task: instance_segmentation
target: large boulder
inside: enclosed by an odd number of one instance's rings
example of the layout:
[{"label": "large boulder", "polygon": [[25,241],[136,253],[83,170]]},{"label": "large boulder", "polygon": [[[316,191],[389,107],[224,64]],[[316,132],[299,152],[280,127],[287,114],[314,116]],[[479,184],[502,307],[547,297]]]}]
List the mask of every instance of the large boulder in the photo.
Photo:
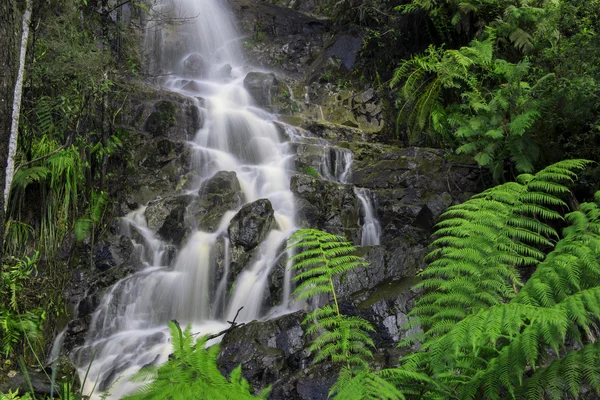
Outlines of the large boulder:
[{"label": "large boulder", "polygon": [[170,129],[174,127],[176,122],[176,112],[177,110],[173,102],[166,100],[157,102],[154,106],[154,109],[146,121],[145,126],[145,130],[155,136],[168,136]]},{"label": "large boulder", "polygon": [[293,175],[291,182],[291,189],[296,197],[297,209],[297,222],[300,227],[321,229],[331,233],[345,236],[350,240],[358,240],[359,224],[359,202],[353,190],[352,186],[339,184],[321,179],[307,174]]},{"label": "large boulder", "polygon": [[305,331],[301,323],[306,314],[303,310],[267,321],[254,321],[231,331],[224,336],[221,345],[221,351],[217,360],[217,364],[224,373],[228,374],[236,367],[241,364],[244,377],[252,384],[255,390],[262,389],[285,375],[305,367],[310,361],[310,353],[307,349],[307,341],[304,335]]},{"label": "large boulder", "polygon": [[274,86],[278,83],[276,78],[273,73],[251,72],[247,74],[244,80],[244,87],[251,95],[259,106],[263,107],[271,105],[271,92]]},{"label": "large boulder", "polygon": [[231,210],[235,210],[244,202],[244,196],[240,186],[239,181],[235,172],[219,171],[212,177],[203,183],[198,193],[198,197],[192,203],[188,211],[188,215],[193,219],[198,229],[211,232],[217,229],[221,220],[227,211]]},{"label": "large boulder", "polygon": [[192,78],[196,78],[200,79],[205,77],[207,70],[207,66],[205,61],[202,56],[196,53],[192,53],[184,60],[183,65],[183,73],[185,77]]},{"label": "large boulder", "polygon": [[156,233],[165,240],[176,245],[180,245],[188,230],[185,223],[185,216],[186,208],[190,200],[189,196],[175,196],[155,201],[149,204],[145,212],[148,228]]},{"label": "large boulder", "polygon": [[233,246],[241,247],[246,251],[251,250],[264,240],[269,232],[276,223],[275,221],[273,207],[268,199],[260,199],[256,201],[245,205],[232,219],[228,229],[229,238]]},{"label": "large boulder", "polygon": [[291,94],[283,81],[279,80],[273,73],[249,72],[244,80],[244,87],[251,95],[258,106],[272,112],[283,113],[289,113],[295,103],[291,98]]}]

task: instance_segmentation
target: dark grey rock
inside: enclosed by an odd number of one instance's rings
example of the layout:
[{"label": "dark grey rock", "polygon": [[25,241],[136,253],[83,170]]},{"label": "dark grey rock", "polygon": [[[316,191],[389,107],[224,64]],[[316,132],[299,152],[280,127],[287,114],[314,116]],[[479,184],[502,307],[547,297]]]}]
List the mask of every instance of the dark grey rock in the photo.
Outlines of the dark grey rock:
[{"label": "dark grey rock", "polygon": [[175,120],[176,110],[175,106],[171,101],[164,100],[155,104],[155,110],[151,113],[146,121],[145,130],[155,136],[164,136],[168,135],[170,130],[175,126],[176,118]]},{"label": "dark grey rock", "polygon": [[342,235],[352,241],[358,240],[359,203],[351,186],[339,184],[303,174],[292,176],[291,189],[296,197],[297,211],[297,222],[299,226],[306,228],[317,228],[335,234]]},{"label": "dark grey rock", "polygon": [[186,58],[183,63],[183,70],[184,76],[191,78],[204,78],[206,74],[207,67],[203,57],[196,53],[192,53]]},{"label": "dark grey rock", "polygon": [[254,72],[249,72],[244,80],[244,86],[254,99],[257,105],[261,107],[271,106],[272,101],[272,94],[273,89],[278,83],[278,82],[274,74],[270,73]]},{"label": "dark grey rock", "polygon": [[225,79],[230,79],[231,77],[232,67],[228,63],[217,70],[216,74],[218,78]]},{"label": "dark grey rock", "polygon": [[190,196],[174,196],[167,198],[158,200],[149,204],[145,212],[148,227],[155,232],[162,238],[167,241],[174,244],[179,245],[189,229],[185,226],[185,216],[186,208],[190,200]]},{"label": "dark grey rock", "polygon": [[268,199],[260,199],[242,207],[238,213],[233,218],[228,228],[228,234],[233,246],[241,246],[247,251],[254,248],[265,239],[267,235],[275,224],[274,213],[271,203]]},{"label": "dark grey rock", "polygon": [[199,191],[198,196],[192,203],[188,210],[188,214],[194,221],[198,229],[211,232],[216,230],[224,214],[230,210],[235,210],[244,202],[244,196],[235,172],[220,171],[203,183]]},{"label": "dark grey rock", "polygon": [[305,316],[305,312],[301,311],[271,320],[262,322],[255,321],[233,330],[225,335],[221,343],[221,352],[218,357],[217,364],[223,373],[229,374],[236,367],[241,364],[244,377],[252,384],[255,390],[262,389],[286,374],[304,367],[310,362],[310,354],[307,350],[307,343],[301,323]]}]

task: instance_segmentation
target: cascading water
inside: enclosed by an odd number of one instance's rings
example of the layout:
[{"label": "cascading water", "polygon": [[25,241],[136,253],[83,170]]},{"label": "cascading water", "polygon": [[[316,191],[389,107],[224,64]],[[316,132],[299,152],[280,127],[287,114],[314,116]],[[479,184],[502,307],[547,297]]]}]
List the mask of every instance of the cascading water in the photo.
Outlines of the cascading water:
[{"label": "cascading water", "polygon": [[220,241],[228,251],[227,226],[237,210],[227,212],[214,232],[193,231],[171,264],[167,265],[167,247],[146,224],[146,206],[123,217],[122,233],[132,238],[143,265],[140,271],[120,281],[111,288],[94,314],[85,344],[72,352],[83,375],[91,362],[84,393],[97,385],[93,396],[98,397],[109,388],[112,398],[119,398],[137,387],[127,378],[145,365],[156,365],[165,361],[171,350],[168,340],[167,322],[175,318],[181,325],[192,324],[194,332],[208,333],[222,330],[243,305],[237,321],[249,321],[286,308],[290,295],[290,272],[286,271],[283,283],[283,304],[275,310],[262,310],[269,272],[280,258],[284,241],[294,230],[294,198],[290,189],[289,156],[270,115],[253,107],[251,98],[244,86],[236,30],[221,0],[173,0],[163,5],[163,13],[168,7],[180,17],[190,17],[190,22],[161,37],[152,37],[149,44],[156,56],[156,68],[170,73],[162,85],[169,90],[188,96],[199,106],[203,105],[204,125],[190,145],[194,156],[193,165],[199,178],[195,193],[201,184],[219,171],[235,171],[246,203],[265,198],[269,199],[273,207],[276,225],[260,246],[252,262],[237,277],[231,294],[227,285],[229,258],[226,253],[224,261],[225,275],[216,283],[215,245]]},{"label": "cascading water", "polygon": [[334,147],[330,147],[323,155],[321,167],[319,171],[324,178],[336,182],[343,183],[347,183],[351,172],[351,168],[353,160],[353,153],[350,151],[345,149]]},{"label": "cascading water", "polygon": [[[345,149],[334,147],[329,147],[327,151],[323,155],[319,172],[325,179],[343,184],[347,183],[351,173],[353,158],[353,153]],[[359,188],[355,187],[354,191],[360,203],[361,208],[363,212],[363,223],[361,227],[361,246],[374,246],[380,244],[381,226],[375,214],[374,205],[370,191],[365,188]]]},{"label": "cascading water", "polygon": [[373,202],[370,191],[368,189],[355,187],[354,191],[361,204],[362,209],[364,214],[363,219],[363,223],[361,229],[361,246],[374,246],[380,244],[381,230],[381,226],[375,215]]}]

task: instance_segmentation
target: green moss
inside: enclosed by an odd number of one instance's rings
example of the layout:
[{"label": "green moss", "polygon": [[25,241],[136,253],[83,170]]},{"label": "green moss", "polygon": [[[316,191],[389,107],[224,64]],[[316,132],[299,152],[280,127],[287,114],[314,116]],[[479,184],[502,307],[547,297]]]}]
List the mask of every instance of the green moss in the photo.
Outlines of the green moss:
[{"label": "green moss", "polygon": [[314,168],[310,167],[306,167],[302,169],[302,173],[303,172],[306,174],[316,178],[320,178],[321,177],[320,175]]},{"label": "green moss", "polygon": [[145,125],[145,130],[153,135],[158,136],[166,135],[171,128],[175,126],[176,120],[176,106],[170,101],[159,101],[155,106],[155,111],[152,112],[148,118]]}]

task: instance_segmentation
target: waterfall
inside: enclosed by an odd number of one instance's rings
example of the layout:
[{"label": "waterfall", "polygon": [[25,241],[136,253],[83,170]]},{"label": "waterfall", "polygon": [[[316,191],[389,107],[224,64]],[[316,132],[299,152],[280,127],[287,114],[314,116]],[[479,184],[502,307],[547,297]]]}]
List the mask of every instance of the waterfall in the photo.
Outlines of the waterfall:
[{"label": "waterfall", "polygon": [[381,226],[375,215],[373,202],[371,194],[368,189],[355,187],[354,191],[361,204],[361,207],[364,214],[363,217],[363,223],[361,229],[361,246],[374,246],[380,244]]},{"label": "waterfall", "polygon": [[320,171],[321,175],[326,179],[340,183],[347,183],[350,175],[353,159],[353,154],[351,151],[344,149],[330,146],[323,156]]},{"label": "waterfall", "polygon": [[[82,377],[90,366],[83,393],[89,393],[95,385],[94,398],[98,398],[108,390],[111,398],[121,398],[140,384],[130,382],[129,377],[145,365],[157,365],[166,361],[171,351],[167,323],[174,318],[183,326],[192,324],[193,332],[208,333],[219,331],[229,326],[226,321],[234,317],[240,307],[244,307],[237,320],[241,322],[261,318],[286,308],[289,302],[291,274],[286,271],[283,280],[283,304],[270,310],[264,309],[269,274],[282,256],[285,239],[296,229],[294,197],[290,189],[288,145],[282,141],[271,115],[254,107],[251,97],[243,87],[244,71],[234,23],[221,0],[165,0],[161,10],[179,18],[190,18],[189,23],[173,26],[167,35],[152,28],[146,44],[155,54],[154,67],[168,73],[162,85],[165,89],[188,96],[200,107],[205,121],[190,145],[193,157],[192,165],[199,177],[196,193],[202,183],[220,171],[235,171],[246,202],[268,198],[273,207],[276,224],[257,250],[256,255],[238,276],[231,288],[227,287],[230,269],[228,226],[237,209],[226,212],[215,232],[193,231],[171,263],[166,255],[168,246],[149,229],[146,219],[147,207],[142,207],[122,218],[121,233],[130,237],[142,263],[141,270],[113,285],[103,298],[92,319],[85,343],[72,352]],[[217,244],[225,249],[224,276],[217,277]],[[333,173],[342,176],[344,171]]]},{"label": "waterfall", "polygon": [[[350,176],[353,162],[353,153],[348,150],[336,147],[329,147],[323,155],[319,171],[324,178],[334,182],[346,184]],[[374,204],[371,193],[368,189],[355,187],[354,192],[359,200],[363,218],[363,222],[361,226],[361,246],[374,246],[380,244],[381,230],[381,226],[376,216],[374,209]]]}]

